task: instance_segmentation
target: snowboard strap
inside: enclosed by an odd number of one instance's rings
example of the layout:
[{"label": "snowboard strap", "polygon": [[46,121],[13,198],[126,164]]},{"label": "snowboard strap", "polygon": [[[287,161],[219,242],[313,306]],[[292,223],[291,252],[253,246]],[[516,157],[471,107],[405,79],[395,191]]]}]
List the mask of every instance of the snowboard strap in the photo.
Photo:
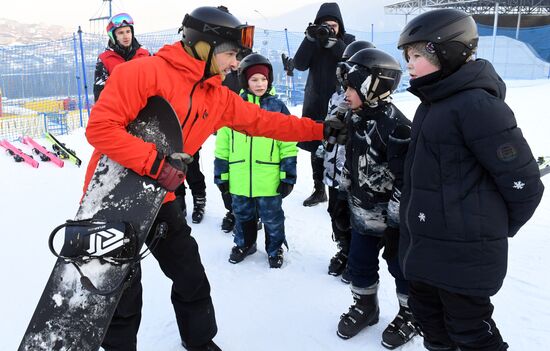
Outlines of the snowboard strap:
[{"label": "snowboard strap", "polygon": [[[56,257],[61,258],[69,262],[87,262],[93,259],[99,259],[100,261],[118,265],[140,260],[136,232],[130,223],[126,222],[108,222],[96,219],[87,219],[83,220],[68,220],[63,224],[55,228],[50,235],[49,240],[49,246],[50,250]],[[65,239],[64,244],[60,252],[57,252],[53,244],[55,238],[58,232],[65,227]]]},{"label": "snowboard strap", "polygon": [[[80,280],[83,287],[93,293],[104,296],[110,295],[124,287],[126,282],[134,277],[132,273],[140,261],[151,253],[162,238],[166,237],[168,227],[165,222],[160,222],[156,228],[148,248],[141,252],[136,232],[131,224],[127,222],[117,222],[111,223],[101,220],[91,219],[69,221],[55,228],[50,235],[48,243],[51,252],[57,257],[73,265],[81,276]],[[102,264],[106,263],[118,266],[128,264],[132,265],[127,273],[112,289],[106,290],[98,289],[79,267],[93,259],[99,260]],[[59,253],[54,246],[54,240],[58,232],[65,227],[65,241],[63,247]]]}]

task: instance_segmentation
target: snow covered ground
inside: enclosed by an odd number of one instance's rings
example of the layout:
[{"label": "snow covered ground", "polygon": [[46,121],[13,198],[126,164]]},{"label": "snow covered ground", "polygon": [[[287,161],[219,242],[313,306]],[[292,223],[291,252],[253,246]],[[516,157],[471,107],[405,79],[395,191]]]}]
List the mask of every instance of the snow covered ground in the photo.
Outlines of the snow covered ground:
[{"label": "snow covered ground", "polygon": [[[382,331],[393,318],[398,309],[392,280],[385,263],[381,262],[380,322],[352,339],[345,341],[336,336],[337,323],[352,301],[349,287],[327,273],[327,265],[335,250],[325,204],[310,208],[303,207],[301,203],[310,193],[312,184],[308,153],[300,152],[298,164],[298,182],[293,193],[284,202],[287,235],[290,251],[285,253],[285,264],[281,270],[269,269],[261,235],[257,253],[236,265],[226,262],[232,245],[232,235],[221,232],[219,225],[225,212],[219,193],[212,180],[214,138],[209,138],[201,154],[202,166],[207,177],[207,203],[205,220],[200,224],[192,224],[193,234],[199,244],[201,256],[211,283],[219,330],[215,340],[224,350],[246,351],[297,350],[333,351],[340,350],[386,350],[379,344]],[[0,262],[0,350],[13,350],[17,348],[55,261],[47,247],[47,237],[54,227],[75,215],[81,194],[85,165],[79,168],[68,162],[63,169],[43,162],[37,170],[25,164],[17,164],[9,157],[0,154],[1,243]],[[502,289],[493,300],[496,307],[494,318],[512,350],[547,350],[550,343],[550,283],[547,272],[549,267],[550,195],[548,190],[534,216],[510,242],[509,272]],[[163,275],[154,259],[150,255],[143,263],[144,307],[138,342],[140,351],[173,351],[182,349],[170,300],[170,282]],[[537,81],[509,81],[507,99],[535,155],[550,155],[548,132],[550,128],[550,80]],[[60,139],[76,150],[84,162],[88,160],[91,150],[81,130]],[[396,94],[395,102],[410,119],[418,103],[416,98],[407,93]],[[422,350],[422,340],[418,336],[401,350]],[[545,187],[550,187],[550,175],[544,178]],[[292,108],[299,115],[301,108]]]}]

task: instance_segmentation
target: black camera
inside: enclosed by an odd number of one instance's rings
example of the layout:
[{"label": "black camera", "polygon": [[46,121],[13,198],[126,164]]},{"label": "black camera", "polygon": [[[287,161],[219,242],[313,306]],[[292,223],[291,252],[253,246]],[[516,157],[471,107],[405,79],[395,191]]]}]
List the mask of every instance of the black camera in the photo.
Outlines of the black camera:
[{"label": "black camera", "polygon": [[330,37],[333,32],[332,28],[329,25],[325,24],[319,24],[321,25],[314,24],[310,24],[307,29],[307,33],[310,37],[315,38],[321,41],[326,41]]}]

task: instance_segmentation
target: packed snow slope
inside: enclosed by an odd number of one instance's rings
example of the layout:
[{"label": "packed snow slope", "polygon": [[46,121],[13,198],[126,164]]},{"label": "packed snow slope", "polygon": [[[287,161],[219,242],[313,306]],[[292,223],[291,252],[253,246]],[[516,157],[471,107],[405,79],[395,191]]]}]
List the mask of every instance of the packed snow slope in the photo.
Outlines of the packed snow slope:
[{"label": "packed snow slope", "polygon": [[[379,295],[381,307],[380,322],[347,341],[337,338],[336,329],[340,317],[352,302],[349,287],[327,273],[328,260],[336,252],[325,204],[310,208],[303,207],[302,202],[310,193],[312,186],[309,154],[300,151],[298,161],[298,181],[293,192],[284,202],[287,237],[290,249],[286,254],[283,269],[269,269],[263,243],[263,233],[259,235],[259,251],[239,264],[233,265],[226,260],[233,245],[231,235],[220,231],[221,220],[225,213],[219,192],[212,181],[214,136],[206,142],[201,152],[202,167],[207,179],[207,202],[205,219],[201,224],[191,224],[211,285],[219,329],[215,341],[226,351],[268,351],[291,350],[334,351],[385,350],[380,344],[382,332],[398,310],[393,281],[384,262],[381,262],[381,285]],[[86,164],[79,168],[67,162],[62,169],[43,162],[38,169],[15,163],[11,157],[0,155],[1,242],[0,267],[0,350],[16,350],[55,261],[47,246],[48,235],[54,227],[75,216],[78,207]],[[547,272],[550,265],[550,191],[547,191],[535,215],[510,242],[508,275],[501,290],[493,299],[495,307],[494,319],[512,350],[546,351],[550,342],[550,283]],[[149,256],[143,263],[144,306],[141,326],[138,337],[138,346],[141,351],[171,351],[182,350],[170,299],[170,282],[162,273],[153,257]],[[535,155],[550,155],[550,80],[537,81],[508,81],[507,99]],[[85,138],[83,129],[71,135],[59,137],[87,163],[92,151]],[[407,92],[395,96],[395,102],[410,119],[419,101]],[[417,337],[401,349],[405,351],[423,350],[421,337]],[[546,187],[550,188],[550,175],[543,179]],[[14,143],[24,150],[28,150],[25,145]],[[297,107],[292,110],[299,115],[301,108]],[[188,197],[188,207],[192,206]]]}]

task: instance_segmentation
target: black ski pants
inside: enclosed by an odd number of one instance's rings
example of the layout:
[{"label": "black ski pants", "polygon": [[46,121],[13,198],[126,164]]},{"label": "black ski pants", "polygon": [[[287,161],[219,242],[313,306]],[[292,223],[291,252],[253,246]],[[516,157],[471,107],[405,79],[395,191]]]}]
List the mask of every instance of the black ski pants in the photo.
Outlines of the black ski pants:
[{"label": "black ski pants", "polygon": [[[147,243],[165,275],[173,281],[171,297],[181,338],[187,346],[198,346],[203,345],[213,339],[217,332],[217,328],[214,310],[210,294],[210,286],[203,266],[201,262],[196,241],[190,234],[191,230],[182,215],[182,210],[177,201],[172,201],[162,206],[147,239]],[[138,273],[123,293],[103,342],[102,347],[107,351],[136,351],[136,338],[141,318],[142,296],[141,274]],[[168,229],[165,235],[157,240],[152,238],[158,224],[163,222],[167,224]]]},{"label": "black ski pants", "polygon": [[348,254],[351,238],[351,227],[347,230],[342,230],[337,227],[334,212],[337,206],[345,206],[345,213],[349,214],[349,207],[347,203],[343,201],[338,201],[339,192],[338,188],[328,186],[328,206],[327,211],[331,217],[331,221],[333,233],[333,240],[338,243],[339,246],[345,254]]},{"label": "black ski pants", "polygon": [[[186,174],[186,181],[192,193],[193,197],[206,195],[206,190],[205,177],[200,168],[200,148],[193,156],[193,161],[188,166]],[[176,196],[180,196],[183,200],[186,194],[186,189],[185,184],[181,184],[175,192]],[[184,200],[183,204],[185,204]]]},{"label": "black ski pants", "polygon": [[312,173],[312,177],[314,181],[323,183],[324,171],[324,159],[317,156],[315,152],[311,152],[310,155],[311,159]]},{"label": "black ski pants", "polygon": [[470,296],[455,293],[416,281],[409,281],[409,295],[408,304],[416,320],[419,324],[426,340],[432,343],[450,346],[458,346],[461,351],[503,351],[508,349],[508,345],[503,340],[497,327],[491,317],[494,309],[489,297]]}]

